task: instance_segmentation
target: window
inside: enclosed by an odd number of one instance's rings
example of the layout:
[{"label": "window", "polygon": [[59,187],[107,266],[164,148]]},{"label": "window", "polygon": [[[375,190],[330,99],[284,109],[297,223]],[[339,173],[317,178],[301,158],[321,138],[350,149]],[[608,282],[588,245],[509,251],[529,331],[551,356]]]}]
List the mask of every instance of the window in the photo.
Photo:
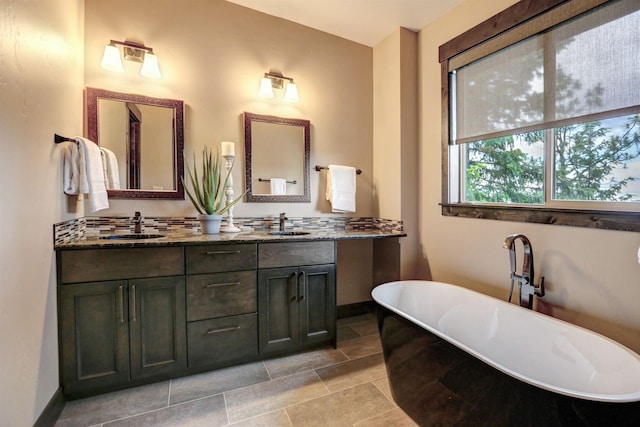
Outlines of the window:
[{"label": "window", "polygon": [[[536,1],[520,2],[486,23],[441,47],[444,93],[449,95],[442,100],[449,122],[445,127],[443,161],[449,172],[443,182],[443,214],[640,231],[640,71],[640,4],[635,0],[599,1],[595,0],[545,1],[544,10],[533,11],[535,16],[518,16],[520,9],[528,13]],[[499,28],[500,34],[478,43],[478,34],[486,34],[481,26],[496,27],[496,22],[521,22],[511,28]]]}]

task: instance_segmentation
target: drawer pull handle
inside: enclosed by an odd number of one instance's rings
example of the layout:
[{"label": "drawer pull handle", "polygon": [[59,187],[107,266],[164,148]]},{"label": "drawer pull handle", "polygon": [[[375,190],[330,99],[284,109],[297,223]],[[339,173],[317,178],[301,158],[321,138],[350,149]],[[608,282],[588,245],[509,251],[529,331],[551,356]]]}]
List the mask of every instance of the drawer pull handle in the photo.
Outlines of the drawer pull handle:
[{"label": "drawer pull handle", "polygon": [[226,286],[231,286],[240,285],[240,282],[229,282],[227,283],[213,283],[204,285],[204,288],[212,288]]},{"label": "drawer pull handle", "polygon": [[238,254],[241,252],[238,250],[227,250],[225,251],[208,251],[204,253],[207,255],[219,255],[234,254]]},{"label": "drawer pull handle", "polygon": [[123,285],[119,285],[119,297],[120,319],[120,323],[124,323],[124,292]]},{"label": "drawer pull handle", "polygon": [[305,296],[306,282],[306,278],[304,270],[299,272],[298,287],[298,300],[303,300]]},{"label": "drawer pull handle", "polygon": [[132,298],[132,318],[133,322],[137,322],[136,313],[136,285],[132,285],[132,290],[131,294]]},{"label": "drawer pull handle", "polygon": [[208,335],[212,335],[220,333],[228,332],[233,331],[240,329],[240,326],[236,326],[234,327],[230,327],[215,329],[208,330],[206,334]]}]

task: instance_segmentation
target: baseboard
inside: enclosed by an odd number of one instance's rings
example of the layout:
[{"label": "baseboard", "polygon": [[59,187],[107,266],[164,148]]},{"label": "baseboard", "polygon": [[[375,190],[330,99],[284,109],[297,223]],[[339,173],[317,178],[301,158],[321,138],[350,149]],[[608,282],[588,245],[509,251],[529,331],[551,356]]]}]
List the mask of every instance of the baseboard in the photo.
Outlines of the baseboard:
[{"label": "baseboard", "polygon": [[66,400],[62,392],[61,388],[58,388],[41,414],[34,424],[34,427],[53,427],[57,421],[65,406]]},{"label": "baseboard", "polygon": [[376,305],[374,301],[365,301],[356,303],[341,305],[337,306],[337,317],[338,319],[372,313],[375,313]]}]

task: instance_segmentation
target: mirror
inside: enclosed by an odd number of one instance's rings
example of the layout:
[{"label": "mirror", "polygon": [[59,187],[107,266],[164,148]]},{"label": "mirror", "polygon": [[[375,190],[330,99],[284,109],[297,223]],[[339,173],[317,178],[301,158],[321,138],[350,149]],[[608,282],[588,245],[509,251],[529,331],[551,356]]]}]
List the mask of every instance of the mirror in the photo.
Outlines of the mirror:
[{"label": "mirror", "polygon": [[292,119],[244,112],[245,147],[245,187],[247,191],[245,198],[245,202],[310,202],[309,164],[310,154],[310,120]]},{"label": "mirror", "polygon": [[184,117],[184,102],[180,100],[154,98],[141,95],[114,92],[93,88],[86,88],[87,137],[103,148],[103,158],[110,158],[104,163],[109,166],[107,191],[110,198],[171,199],[184,199],[184,189],[180,178],[184,176],[184,163],[183,159],[184,137],[183,123]]}]

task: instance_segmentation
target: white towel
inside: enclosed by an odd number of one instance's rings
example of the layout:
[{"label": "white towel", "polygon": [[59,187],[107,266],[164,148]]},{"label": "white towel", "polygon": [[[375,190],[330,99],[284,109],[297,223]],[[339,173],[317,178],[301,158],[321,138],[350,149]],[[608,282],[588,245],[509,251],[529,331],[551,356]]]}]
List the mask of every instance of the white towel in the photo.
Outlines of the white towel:
[{"label": "white towel", "polygon": [[101,147],[100,149],[102,157],[104,175],[106,187],[108,189],[112,189],[116,190],[120,189],[119,173],[119,169],[116,155],[111,150]]},{"label": "white towel", "polygon": [[271,178],[270,181],[270,187],[271,195],[286,195],[286,180],[282,178]]},{"label": "white towel", "polygon": [[79,195],[79,160],[78,145],[75,143],[65,144],[64,150],[63,183],[63,190],[65,194],[72,195]]},{"label": "white towel", "polygon": [[79,160],[79,192],[85,194],[89,194],[89,207],[91,212],[109,208],[108,197],[105,184],[101,153],[97,144],[87,139],[80,137],[74,138],[78,144]]},{"label": "white towel", "polygon": [[335,165],[328,165],[327,178],[326,198],[332,205],[332,212],[356,212],[356,170],[354,167]]}]

